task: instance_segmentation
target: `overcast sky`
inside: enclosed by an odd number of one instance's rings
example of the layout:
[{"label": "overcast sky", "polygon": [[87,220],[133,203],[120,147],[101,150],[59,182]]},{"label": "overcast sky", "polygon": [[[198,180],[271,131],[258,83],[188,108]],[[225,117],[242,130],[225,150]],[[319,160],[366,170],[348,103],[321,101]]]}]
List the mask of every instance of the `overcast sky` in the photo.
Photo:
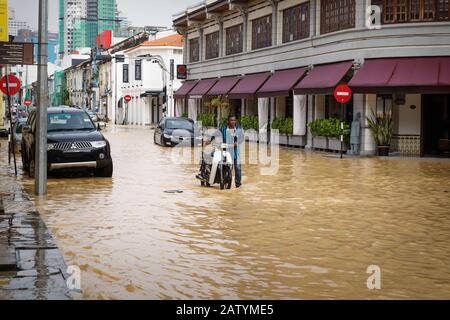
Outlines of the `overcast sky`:
[{"label": "overcast sky", "polygon": [[[119,9],[125,13],[131,21],[133,26],[137,26],[154,25],[172,27],[172,14],[177,13],[187,8],[187,6],[199,3],[199,0],[117,0]],[[9,0],[9,5],[16,9],[16,15],[17,19],[27,21],[33,29],[37,29],[38,13],[38,0]],[[49,0],[49,26],[50,30],[56,32],[58,29],[58,0]]]}]

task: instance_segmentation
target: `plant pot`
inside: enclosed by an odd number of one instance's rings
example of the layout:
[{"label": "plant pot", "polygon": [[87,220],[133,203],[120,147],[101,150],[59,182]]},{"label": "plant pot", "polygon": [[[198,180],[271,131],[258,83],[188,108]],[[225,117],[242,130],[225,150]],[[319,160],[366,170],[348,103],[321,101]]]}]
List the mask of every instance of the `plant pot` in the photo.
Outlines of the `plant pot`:
[{"label": "plant pot", "polygon": [[[348,149],[346,143],[341,143],[341,140],[337,138],[329,138],[328,141],[328,149],[333,151],[345,151]],[[342,150],[341,149],[342,147]]]},{"label": "plant pot", "polygon": [[377,146],[377,152],[378,156],[383,157],[388,157],[389,155],[390,150],[390,146]]},{"label": "plant pot", "polygon": [[313,148],[320,149],[324,149],[324,150],[328,149],[328,139],[325,137],[320,137],[318,136],[313,138]]}]

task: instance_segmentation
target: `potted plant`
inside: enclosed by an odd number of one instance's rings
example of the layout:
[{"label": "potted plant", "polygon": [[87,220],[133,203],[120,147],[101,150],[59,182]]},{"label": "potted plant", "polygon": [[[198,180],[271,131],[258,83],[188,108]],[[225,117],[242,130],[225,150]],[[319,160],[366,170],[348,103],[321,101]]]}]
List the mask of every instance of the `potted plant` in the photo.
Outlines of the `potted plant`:
[{"label": "potted plant", "polygon": [[258,116],[242,116],[240,122],[241,126],[245,133],[246,137],[251,141],[258,141],[259,121],[259,120]]},{"label": "potted plant", "polygon": [[[341,135],[344,134],[344,141],[347,142],[349,138],[349,130],[350,126],[348,124],[344,124],[344,131],[342,131],[341,126],[341,120],[334,118],[327,119],[318,119],[314,121],[309,124],[310,130],[313,137],[313,147],[319,149],[331,150],[336,151],[341,151]],[[344,148],[345,151],[345,145]]]},{"label": "potted plant", "polygon": [[375,143],[377,147],[377,152],[378,156],[389,156],[390,149],[392,141],[393,133],[393,120],[391,114],[377,114],[376,112],[372,112],[372,116],[367,118],[368,123],[371,131],[373,135]]},{"label": "potted plant", "polygon": [[278,130],[279,132],[279,144],[282,145],[286,145],[286,147],[289,143],[289,139],[288,135],[292,135],[293,133],[293,119],[292,121],[292,125],[290,119],[283,118],[279,117],[281,118],[275,118],[272,122],[272,126],[270,127],[274,130]]}]

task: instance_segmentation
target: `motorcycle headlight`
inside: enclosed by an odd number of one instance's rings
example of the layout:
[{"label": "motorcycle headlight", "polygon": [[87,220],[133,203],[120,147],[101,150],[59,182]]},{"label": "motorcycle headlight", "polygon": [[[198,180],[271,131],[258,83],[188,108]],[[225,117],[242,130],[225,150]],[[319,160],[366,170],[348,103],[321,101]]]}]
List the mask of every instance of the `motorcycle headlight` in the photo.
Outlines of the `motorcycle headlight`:
[{"label": "motorcycle headlight", "polygon": [[54,149],[55,145],[56,144],[50,143],[48,144],[47,145],[47,150],[49,151]]},{"label": "motorcycle headlight", "polygon": [[106,147],[107,144],[106,141],[93,141],[95,142],[91,142],[93,148],[97,148],[98,149]]}]

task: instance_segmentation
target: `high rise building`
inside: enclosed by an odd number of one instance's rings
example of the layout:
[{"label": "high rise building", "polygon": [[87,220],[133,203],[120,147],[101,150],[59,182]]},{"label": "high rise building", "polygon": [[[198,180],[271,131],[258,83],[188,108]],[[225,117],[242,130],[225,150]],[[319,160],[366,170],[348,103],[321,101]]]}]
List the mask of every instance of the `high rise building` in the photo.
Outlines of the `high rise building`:
[{"label": "high rise building", "polygon": [[86,0],[59,0],[59,37],[60,35],[59,48],[60,54],[68,54],[76,50],[76,49],[81,42],[79,38],[81,35],[78,31],[80,28],[80,22],[82,18],[86,16]]},{"label": "high rise building", "polygon": [[17,36],[19,31],[19,30],[26,29],[30,29],[30,27],[28,23],[24,21],[20,21],[16,19],[15,10],[15,9],[10,7],[9,9],[8,16],[8,29],[9,35],[13,36]]},{"label": "high rise building", "polygon": [[95,44],[96,36],[106,30],[115,30],[117,26],[116,17],[116,0],[60,0],[60,54],[67,54],[76,51],[80,48],[92,48]]}]

